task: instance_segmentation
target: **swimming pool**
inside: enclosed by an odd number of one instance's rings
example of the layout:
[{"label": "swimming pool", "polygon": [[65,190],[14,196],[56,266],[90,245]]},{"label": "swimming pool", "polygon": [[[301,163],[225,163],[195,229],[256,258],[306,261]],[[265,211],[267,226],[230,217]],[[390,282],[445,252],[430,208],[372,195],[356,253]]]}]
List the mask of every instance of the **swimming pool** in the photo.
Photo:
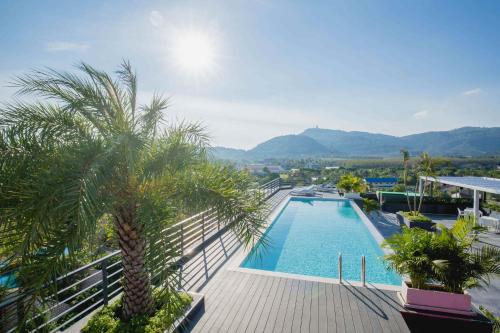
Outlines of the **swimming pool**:
[{"label": "swimming pool", "polygon": [[267,244],[257,243],[239,267],[312,276],[331,278],[338,278],[338,254],[342,252],[343,262],[343,279],[353,281],[361,281],[361,256],[366,255],[366,282],[391,285],[401,285],[401,277],[395,273],[387,270],[382,261],[383,252],[349,200],[342,200],[315,198],[295,198],[290,199],[273,222],[266,232]]}]

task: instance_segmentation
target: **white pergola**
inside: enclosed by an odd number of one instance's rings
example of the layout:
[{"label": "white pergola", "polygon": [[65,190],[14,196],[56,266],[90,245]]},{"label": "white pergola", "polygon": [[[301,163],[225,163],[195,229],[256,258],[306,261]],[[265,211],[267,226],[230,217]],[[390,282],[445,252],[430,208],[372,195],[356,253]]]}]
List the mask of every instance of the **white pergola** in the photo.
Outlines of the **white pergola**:
[{"label": "white pergola", "polygon": [[473,190],[473,213],[476,218],[479,217],[479,202],[480,192],[491,193],[500,195],[500,179],[484,177],[476,177],[472,176],[458,177],[447,176],[443,177],[429,177],[421,176],[419,180],[419,184],[420,194],[423,195],[423,184],[426,179],[431,182],[435,182],[439,183],[468,189]]}]

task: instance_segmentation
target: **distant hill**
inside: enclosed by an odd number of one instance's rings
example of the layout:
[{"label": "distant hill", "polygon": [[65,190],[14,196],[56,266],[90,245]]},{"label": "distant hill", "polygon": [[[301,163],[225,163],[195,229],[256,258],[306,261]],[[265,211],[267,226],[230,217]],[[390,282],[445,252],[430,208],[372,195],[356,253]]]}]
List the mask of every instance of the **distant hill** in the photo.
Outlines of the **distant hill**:
[{"label": "distant hill", "polygon": [[448,131],[428,132],[400,137],[388,135],[354,131],[350,132],[346,131],[316,128],[310,128],[297,135],[288,135],[276,137],[266,141],[247,151],[243,150],[220,147],[214,148],[213,153],[217,158],[235,160],[261,160],[267,158],[291,158],[316,157],[388,157],[398,155],[402,148],[408,149],[413,155],[426,151],[432,155],[447,156],[476,156],[490,154],[500,154],[500,127],[487,128],[471,127],[465,127]]},{"label": "distant hill", "polygon": [[292,156],[299,158],[303,157],[312,156],[331,155],[333,151],[312,138],[304,135],[287,135],[283,136],[279,136],[263,142],[247,152],[248,159],[262,159],[270,157],[285,158]]}]

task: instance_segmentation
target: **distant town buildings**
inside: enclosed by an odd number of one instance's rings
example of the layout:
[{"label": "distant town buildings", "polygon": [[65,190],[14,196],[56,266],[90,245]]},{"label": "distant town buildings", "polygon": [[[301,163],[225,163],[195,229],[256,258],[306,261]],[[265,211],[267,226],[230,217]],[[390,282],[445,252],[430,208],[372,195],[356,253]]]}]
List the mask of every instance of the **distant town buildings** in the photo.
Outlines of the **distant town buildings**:
[{"label": "distant town buildings", "polygon": [[261,175],[268,173],[278,174],[285,171],[280,165],[276,165],[256,164],[249,164],[245,166],[246,171],[247,170],[251,173]]}]

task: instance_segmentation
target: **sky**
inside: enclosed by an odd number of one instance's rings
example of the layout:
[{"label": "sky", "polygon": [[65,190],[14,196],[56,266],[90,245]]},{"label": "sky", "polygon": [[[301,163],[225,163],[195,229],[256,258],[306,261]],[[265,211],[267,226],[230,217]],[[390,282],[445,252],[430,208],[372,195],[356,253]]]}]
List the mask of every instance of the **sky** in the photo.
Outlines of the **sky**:
[{"label": "sky", "polygon": [[170,122],[188,121],[203,123],[212,138],[212,145],[248,149],[274,136],[299,133],[311,127],[382,133],[400,136],[427,131],[446,130],[466,126],[500,127],[500,2],[495,0],[431,1],[362,1],[188,1],[20,1],[2,0],[0,6],[0,102],[10,101],[14,92],[8,85],[13,76],[45,66],[60,70],[73,70],[80,60],[111,73],[125,59],[129,60],[138,72],[140,101],[146,103],[155,92],[171,99],[167,114]]}]

